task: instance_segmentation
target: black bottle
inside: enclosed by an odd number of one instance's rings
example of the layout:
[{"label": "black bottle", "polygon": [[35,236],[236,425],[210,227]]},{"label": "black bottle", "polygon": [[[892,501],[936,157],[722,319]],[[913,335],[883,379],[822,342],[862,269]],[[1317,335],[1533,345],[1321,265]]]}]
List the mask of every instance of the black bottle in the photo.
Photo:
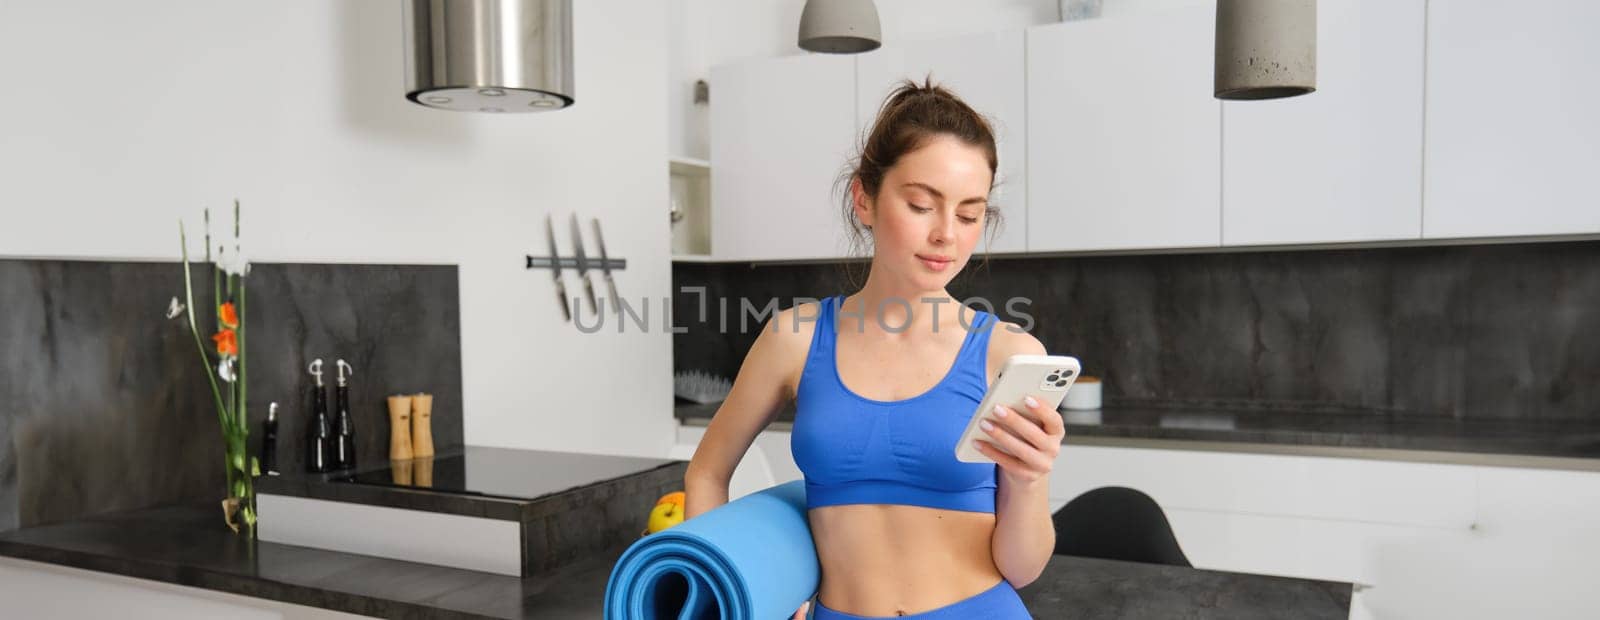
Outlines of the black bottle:
[{"label": "black bottle", "polygon": [[352,417],[349,412],[347,375],[353,375],[353,368],[341,359],[335,363],[338,371],[336,393],[335,444],[334,463],[338,469],[350,469],[356,467],[355,436]]},{"label": "black bottle", "polygon": [[315,378],[313,394],[312,417],[308,420],[307,433],[307,443],[306,466],[308,472],[319,473],[330,471],[334,465],[332,458],[333,440],[331,427],[327,413],[326,396],[322,376],[322,361],[319,357],[309,366],[310,372]]},{"label": "black bottle", "polygon": [[277,450],[277,423],[276,412],[279,406],[275,401],[269,404],[269,411],[263,425],[263,435],[260,465],[263,473],[267,475],[278,475],[276,458]]}]

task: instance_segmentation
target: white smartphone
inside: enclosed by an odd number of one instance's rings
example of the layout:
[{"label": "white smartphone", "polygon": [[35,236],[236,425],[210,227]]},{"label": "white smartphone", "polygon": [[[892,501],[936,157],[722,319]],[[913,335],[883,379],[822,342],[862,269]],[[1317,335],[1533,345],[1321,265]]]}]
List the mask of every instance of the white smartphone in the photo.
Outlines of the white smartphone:
[{"label": "white smartphone", "polygon": [[993,460],[979,451],[974,441],[978,439],[989,441],[1003,452],[1010,454],[979,427],[983,419],[994,420],[993,407],[997,404],[1004,405],[1036,422],[1024,403],[1024,398],[1031,395],[1052,410],[1057,408],[1081,370],[1079,360],[1070,356],[1046,355],[1014,355],[1008,359],[970,420],[955,448],[956,458],[961,462],[993,464]]}]

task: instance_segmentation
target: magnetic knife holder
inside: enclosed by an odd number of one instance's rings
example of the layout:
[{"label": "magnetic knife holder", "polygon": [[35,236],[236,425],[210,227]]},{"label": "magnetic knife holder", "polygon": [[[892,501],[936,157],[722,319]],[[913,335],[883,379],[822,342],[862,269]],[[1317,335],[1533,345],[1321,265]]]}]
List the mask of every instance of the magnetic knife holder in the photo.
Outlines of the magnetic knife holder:
[{"label": "magnetic knife holder", "polygon": [[[571,269],[576,270],[578,266],[577,257],[558,257],[554,259],[548,256],[540,256],[526,255],[526,269],[551,269],[553,260],[557,262],[562,269]],[[590,271],[601,271],[608,268],[612,271],[619,271],[626,268],[626,259],[618,258],[608,258],[603,261],[597,257],[585,257],[586,268]]]}]

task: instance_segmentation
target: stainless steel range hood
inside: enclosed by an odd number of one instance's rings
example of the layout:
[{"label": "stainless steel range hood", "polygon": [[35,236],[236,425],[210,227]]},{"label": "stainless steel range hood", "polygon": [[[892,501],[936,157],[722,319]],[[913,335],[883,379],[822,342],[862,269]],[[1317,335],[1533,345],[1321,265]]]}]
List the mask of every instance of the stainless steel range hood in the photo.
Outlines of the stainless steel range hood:
[{"label": "stainless steel range hood", "polygon": [[406,53],[406,98],[421,105],[448,110],[499,113],[550,111],[574,104],[571,0],[403,0]]}]

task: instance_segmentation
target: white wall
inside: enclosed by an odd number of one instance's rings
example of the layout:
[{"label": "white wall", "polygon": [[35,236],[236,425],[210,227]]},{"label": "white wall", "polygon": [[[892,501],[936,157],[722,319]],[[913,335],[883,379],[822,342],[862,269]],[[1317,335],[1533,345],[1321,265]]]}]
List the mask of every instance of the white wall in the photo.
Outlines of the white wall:
[{"label": "white wall", "polygon": [[[178,218],[198,227],[203,206],[223,211],[235,196],[244,201],[246,243],[260,261],[447,263],[460,264],[465,437],[470,444],[633,454],[664,455],[673,438],[670,335],[660,329],[661,299],[669,295],[665,97],[667,5],[651,0],[584,0],[574,3],[576,106],[548,114],[495,116],[434,111],[404,101],[400,2],[372,0],[310,3],[94,0],[86,2],[0,2],[0,76],[0,256],[176,260]],[[632,301],[652,297],[653,330],[583,334],[560,318],[548,272],[523,270],[523,254],[545,252],[543,218],[554,213],[564,254],[571,251],[565,218],[572,212],[602,218],[610,253],[630,261],[616,279],[620,294]],[[304,360],[261,360],[256,363],[300,365]],[[261,401],[292,397],[260,393]],[[569,292],[582,290],[569,273]]]}]

